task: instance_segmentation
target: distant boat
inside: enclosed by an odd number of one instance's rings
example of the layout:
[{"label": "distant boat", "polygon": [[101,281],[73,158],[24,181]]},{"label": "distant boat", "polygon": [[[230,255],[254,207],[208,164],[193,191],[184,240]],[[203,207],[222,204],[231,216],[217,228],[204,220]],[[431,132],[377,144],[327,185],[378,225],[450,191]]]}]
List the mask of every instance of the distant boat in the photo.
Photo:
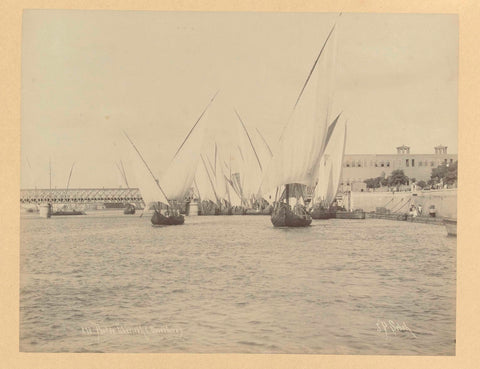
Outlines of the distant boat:
[{"label": "distant boat", "polygon": [[[138,184],[144,200],[145,204],[153,203],[154,214],[151,219],[152,225],[169,225],[184,224],[184,218],[168,199],[158,180],[154,175],[149,166],[146,162],[138,149],[128,135],[124,132],[125,135],[137,153],[139,157],[145,166],[147,175],[145,176],[137,176]],[[162,204],[167,205],[167,211],[165,215],[161,214]],[[152,178],[144,178],[150,174]],[[138,171],[140,172],[144,173],[144,171]]]},{"label": "distant boat", "polygon": [[317,206],[310,210],[310,214],[313,219],[331,219],[336,217],[336,212],[335,210],[331,210],[328,208],[323,207],[319,206]]},{"label": "distant boat", "polygon": [[340,219],[365,219],[366,215],[366,213],[364,211],[360,210],[357,210],[353,211],[336,211],[335,214],[335,218]]},{"label": "distant boat", "polygon": [[128,203],[125,208],[124,210],[124,214],[127,215],[131,215],[135,214],[136,210],[136,208],[134,204],[132,204]]},{"label": "distant boat", "polygon": [[[124,168],[123,161],[120,160],[120,166],[116,163],[118,169],[126,185],[127,189],[131,189],[130,188],[126,174],[126,172]],[[127,215],[131,215],[135,214],[136,210],[135,204],[127,203],[125,206],[124,210],[124,214]]]},{"label": "distant boat", "polygon": [[[290,117],[283,131],[278,145],[273,151],[273,155],[268,167],[264,174],[261,186],[261,193],[269,193],[276,187],[278,196],[280,188],[284,188],[279,199],[275,196],[274,206],[271,217],[271,221],[274,227],[305,227],[311,225],[312,219],[304,204],[305,193],[307,186],[314,187],[317,181],[321,158],[325,150],[328,127],[329,111],[331,104],[331,85],[333,81],[333,71],[335,52],[333,42],[329,42],[335,29],[335,24],[330,31],[314,63],[297,99]],[[291,206],[292,201],[296,202]]]},{"label": "distant boat", "polygon": [[184,224],[184,216],[180,214],[173,214],[165,213],[165,215],[160,213],[159,211],[155,211],[151,219],[152,224],[155,225],[180,225]]},{"label": "distant boat", "polygon": [[[83,211],[78,210],[74,209],[69,205],[65,204],[62,208],[58,208],[54,210],[52,210],[51,215],[54,216],[66,216],[81,215],[85,215],[87,214]],[[65,192],[65,199],[69,188],[69,185],[73,170],[75,163],[73,163],[70,172],[67,183],[67,186]]]},{"label": "distant boat", "polygon": [[76,210],[71,209],[73,210],[57,210],[52,212],[51,215],[54,216],[63,216],[80,215],[86,215],[86,214],[84,211]]},{"label": "distant boat", "polygon": [[444,224],[446,228],[447,232],[448,235],[451,236],[457,237],[457,221],[456,219],[446,218],[443,221]]}]

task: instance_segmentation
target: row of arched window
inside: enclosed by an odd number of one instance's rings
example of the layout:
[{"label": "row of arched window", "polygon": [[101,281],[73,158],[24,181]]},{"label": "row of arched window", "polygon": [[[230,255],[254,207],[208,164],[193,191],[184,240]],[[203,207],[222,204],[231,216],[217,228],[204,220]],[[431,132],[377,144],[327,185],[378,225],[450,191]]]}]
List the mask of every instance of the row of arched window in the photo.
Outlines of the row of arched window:
[{"label": "row of arched window", "polygon": [[376,160],[346,160],[344,163],[344,167],[391,167],[413,167],[417,166],[421,167],[424,166],[428,166],[432,167],[437,166],[443,163],[453,163],[453,159],[435,160],[417,160],[413,158],[411,159],[403,159],[406,161],[402,164],[402,159],[394,160],[384,160],[380,161]]},{"label": "row of arched window", "polygon": [[370,160],[372,161],[364,160],[348,160],[344,162],[344,167],[369,167],[367,166],[374,167],[390,167],[391,163],[390,161],[378,161]]}]

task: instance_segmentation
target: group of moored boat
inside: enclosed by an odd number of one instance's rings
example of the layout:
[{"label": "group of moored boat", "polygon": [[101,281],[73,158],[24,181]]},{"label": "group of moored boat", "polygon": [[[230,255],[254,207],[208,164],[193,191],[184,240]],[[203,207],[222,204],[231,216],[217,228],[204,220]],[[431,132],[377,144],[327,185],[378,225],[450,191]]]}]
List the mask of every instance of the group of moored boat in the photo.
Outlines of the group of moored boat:
[{"label": "group of moored boat", "polygon": [[40,216],[45,218],[49,218],[52,216],[64,216],[81,215],[85,215],[87,214],[83,211],[74,209],[63,208],[59,209],[54,209],[52,205],[50,204],[46,204],[44,205],[40,205],[39,208],[39,212]]},{"label": "group of moored boat", "polygon": [[[349,212],[339,208],[330,209],[339,186],[346,139],[346,120],[339,114],[331,121],[332,78],[336,50],[334,41],[328,41],[336,37],[333,25],[304,83],[274,152],[257,129],[264,151],[270,153],[262,156],[254,144],[255,139],[235,109],[235,113],[241,125],[237,158],[241,163],[236,171],[232,170],[232,152],[221,157],[216,141],[213,160],[202,150],[206,127],[201,120],[217,94],[213,96],[181,144],[161,178],[157,178],[134,143],[125,132],[126,137],[135,151],[139,160],[136,169],[143,168],[143,172],[136,175],[145,202],[153,205],[154,213],[151,220],[154,225],[172,225],[185,223],[180,205],[189,196],[195,196],[198,215],[271,215],[271,222],[276,227],[305,227],[310,225],[313,219],[365,219],[365,213],[361,211]],[[313,189],[315,193],[307,195],[306,188]],[[308,196],[310,210],[304,205]]]}]

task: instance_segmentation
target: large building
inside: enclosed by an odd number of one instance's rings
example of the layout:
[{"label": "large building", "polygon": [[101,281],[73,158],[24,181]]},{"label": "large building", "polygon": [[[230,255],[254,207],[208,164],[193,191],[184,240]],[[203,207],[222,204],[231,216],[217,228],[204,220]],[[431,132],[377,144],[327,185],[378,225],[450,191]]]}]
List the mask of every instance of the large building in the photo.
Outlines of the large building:
[{"label": "large building", "polygon": [[344,156],[341,184],[344,186],[351,186],[352,190],[363,188],[364,180],[378,177],[384,174],[387,178],[393,171],[399,169],[404,171],[405,175],[418,181],[422,180],[427,181],[430,179],[432,169],[443,163],[448,164],[457,161],[457,154],[447,154],[447,147],[440,145],[435,147],[435,152],[431,154],[411,154],[408,146],[402,145],[397,148],[397,154],[377,154],[367,155],[357,154]]}]

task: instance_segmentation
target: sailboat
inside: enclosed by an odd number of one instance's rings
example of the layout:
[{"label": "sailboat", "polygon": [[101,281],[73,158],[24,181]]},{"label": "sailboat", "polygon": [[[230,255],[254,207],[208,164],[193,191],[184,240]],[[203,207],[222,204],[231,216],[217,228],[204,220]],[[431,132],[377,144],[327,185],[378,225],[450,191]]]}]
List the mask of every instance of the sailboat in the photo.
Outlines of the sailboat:
[{"label": "sailboat", "polygon": [[274,188],[284,188],[279,199],[275,201],[271,219],[272,224],[276,227],[305,227],[311,225],[312,219],[304,204],[304,197],[302,193],[307,186],[314,187],[318,177],[319,165],[325,148],[331,96],[331,85],[333,81],[334,48],[330,40],[335,28],[335,24],[330,31],[319,53],[301,90],[289,119],[283,131],[268,168],[265,172],[260,189],[260,193],[268,193]]},{"label": "sailboat", "polygon": [[[61,207],[61,208],[54,210],[51,211],[51,216],[61,216],[80,215],[85,215],[87,214],[83,211],[77,210],[72,208],[72,207],[66,204]],[[68,179],[64,197],[67,198],[68,188],[69,190],[69,185],[73,170],[75,163],[73,163],[70,172]]]},{"label": "sailboat", "polygon": [[[121,176],[125,183],[128,189],[130,189],[127,178],[123,163],[124,162],[120,161],[120,165],[116,164]],[[126,215],[131,215],[135,214],[136,210],[135,204],[129,203],[125,204],[124,213]]]},{"label": "sailboat", "polygon": [[[138,175],[137,179],[143,199],[146,205],[153,204],[154,209],[154,213],[151,219],[152,225],[179,225],[184,223],[184,219],[183,215],[179,214],[178,210],[174,208],[170,210],[171,204],[167,197],[158,180],[153,173],[149,166],[136,146],[127,134],[123,132],[132,146],[137,153],[146,170],[138,173],[138,174],[142,173],[144,175]],[[161,210],[163,209],[162,203],[166,206],[166,213],[162,215]],[[153,178],[146,178],[149,174]]]},{"label": "sailboat", "polygon": [[182,204],[184,204],[186,195],[190,192],[191,187],[195,178],[195,174],[204,140],[205,130],[205,126],[199,123],[210,106],[218,93],[218,91],[211,99],[198,118],[175,153],[167,169],[159,180],[154,174],[140,152],[129,137],[125,134],[147,170],[141,172],[140,180],[141,182],[139,186],[145,203],[154,203],[154,213],[151,219],[152,225],[179,225],[184,223],[184,216],[180,213]]}]

